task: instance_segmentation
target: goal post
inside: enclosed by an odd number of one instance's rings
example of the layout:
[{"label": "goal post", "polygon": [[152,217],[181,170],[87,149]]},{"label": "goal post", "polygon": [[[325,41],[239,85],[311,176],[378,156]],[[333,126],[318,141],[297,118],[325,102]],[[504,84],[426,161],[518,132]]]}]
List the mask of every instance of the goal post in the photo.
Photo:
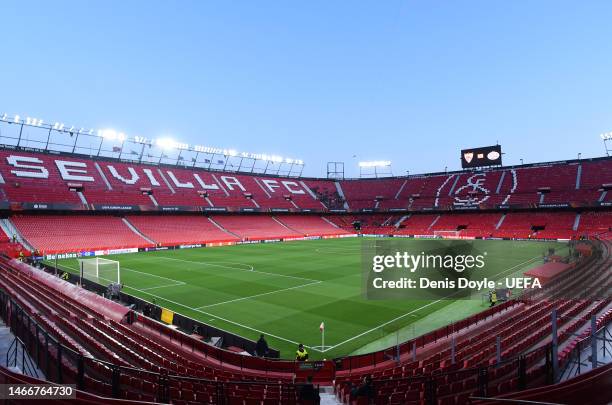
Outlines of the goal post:
[{"label": "goal post", "polygon": [[456,230],[435,230],[434,232],[434,236],[442,238],[453,239],[458,239],[460,236],[460,231]]},{"label": "goal post", "polygon": [[79,259],[80,274],[82,278],[101,284],[115,283],[119,284],[121,283],[120,274],[120,263],[117,261],[101,258],[94,258],[90,259]]}]

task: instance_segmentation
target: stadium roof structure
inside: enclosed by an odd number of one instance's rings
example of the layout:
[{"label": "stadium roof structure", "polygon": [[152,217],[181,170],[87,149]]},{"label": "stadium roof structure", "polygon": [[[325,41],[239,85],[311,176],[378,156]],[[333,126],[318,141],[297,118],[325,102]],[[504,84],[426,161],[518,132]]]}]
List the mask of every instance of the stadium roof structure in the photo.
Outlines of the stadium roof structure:
[{"label": "stadium roof structure", "polygon": [[302,175],[304,164],[303,160],[268,154],[241,152],[231,149],[182,143],[168,137],[155,139],[142,136],[129,136],[122,132],[110,128],[97,129],[66,125],[60,122],[48,123],[41,119],[17,115],[11,116],[5,113],[0,118],[0,145],[49,152],[73,153],[95,157],[113,158],[129,162],[153,164],[165,164],[188,168],[193,167],[230,172],[238,172],[298,177]]},{"label": "stadium roof structure", "polygon": [[[242,173],[269,176],[277,176],[310,179],[323,179],[321,176],[302,176],[305,165],[303,160],[283,157],[275,155],[245,152],[241,152],[231,149],[181,143],[171,138],[148,138],[141,136],[129,136],[122,132],[112,129],[97,129],[65,125],[61,122],[47,123],[41,119],[17,115],[11,116],[6,113],[0,116],[0,148],[55,154],[71,154],[129,163],[202,169],[212,171]],[[530,163],[515,165],[483,167],[454,170],[449,170],[401,175],[392,175],[390,168],[391,162],[371,162],[385,167],[382,171],[362,173],[358,178],[345,178],[343,173],[338,177],[326,177],[337,180],[373,180],[395,178],[409,179],[435,175],[489,171],[527,167],[549,166],[555,164],[567,164],[584,161],[595,161],[610,158],[610,155],[585,159],[565,159],[554,161]],[[374,167],[366,165],[366,170]],[[338,165],[342,162],[330,162]]]}]

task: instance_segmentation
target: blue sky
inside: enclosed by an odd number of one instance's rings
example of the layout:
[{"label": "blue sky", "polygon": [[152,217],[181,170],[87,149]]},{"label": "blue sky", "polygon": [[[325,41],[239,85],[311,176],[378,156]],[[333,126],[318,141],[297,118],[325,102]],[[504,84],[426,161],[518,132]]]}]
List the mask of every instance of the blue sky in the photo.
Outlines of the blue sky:
[{"label": "blue sky", "polygon": [[357,160],[392,160],[395,175],[459,168],[459,149],[501,143],[506,164],[571,158],[601,156],[605,152],[598,134],[612,130],[612,1],[387,1],[381,2],[305,1],[6,1],[1,2],[0,35],[2,39],[0,111],[93,128],[111,128],[152,138],[170,134],[179,141],[304,159],[308,176],[324,176],[326,161],[345,161],[347,175],[358,175]]}]

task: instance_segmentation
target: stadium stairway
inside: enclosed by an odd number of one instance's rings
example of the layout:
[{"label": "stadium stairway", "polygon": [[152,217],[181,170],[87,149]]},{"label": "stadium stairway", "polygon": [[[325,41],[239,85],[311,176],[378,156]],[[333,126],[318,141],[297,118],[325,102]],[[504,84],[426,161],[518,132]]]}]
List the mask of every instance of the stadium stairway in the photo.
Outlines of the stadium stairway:
[{"label": "stadium stairway", "polygon": [[5,367],[14,372],[32,377],[45,379],[45,375],[35,364],[28,353],[24,352],[24,348],[21,344],[11,332],[4,322],[0,320],[0,364]]},{"label": "stadium stairway", "polygon": [[320,404],[321,405],[339,405],[343,404],[336,398],[333,387],[329,387],[325,386],[327,387],[319,387],[320,399],[321,399]]},{"label": "stadium stairway", "polygon": [[151,247],[155,245],[149,242],[133,231],[117,216],[105,215],[90,216],[82,215],[16,215],[11,217],[11,221],[32,246],[45,254],[81,251],[92,251],[110,249]]},{"label": "stadium stairway", "polygon": [[224,227],[217,222],[211,217],[208,217],[208,220],[215,226],[220,230],[229,234],[237,238],[237,239],[241,239],[239,235]]},{"label": "stadium stairway", "polygon": [[124,217],[122,220],[128,228],[134,232],[136,234],[150,243],[155,245],[158,243],[157,242],[148,237],[135,227],[128,219]]},{"label": "stadium stairway", "polygon": [[28,250],[33,251],[34,247],[29,243],[9,218],[2,218],[0,221],[0,227],[9,238],[13,235],[15,235],[18,242],[22,245]]},{"label": "stadium stairway", "polygon": [[302,234],[302,232],[296,229],[295,229],[288,225],[280,221],[276,216],[272,216],[271,218],[277,223],[288,230],[288,231],[297,233],[298,234]]},{"label": "stadium stairway", "polygon": [[336,190],[336,191],[340,197],[344,202],[343,205],[344,209],[350,209],[350,207],[348,201],[347,201],[340,182],[338,181],[334,182],[334,183]]}]

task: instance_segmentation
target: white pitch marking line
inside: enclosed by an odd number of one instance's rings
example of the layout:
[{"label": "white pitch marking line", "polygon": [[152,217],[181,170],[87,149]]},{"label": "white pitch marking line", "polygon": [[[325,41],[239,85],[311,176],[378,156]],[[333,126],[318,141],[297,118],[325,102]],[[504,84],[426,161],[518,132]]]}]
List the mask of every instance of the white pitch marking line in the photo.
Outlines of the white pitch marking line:
[{"label": "white pitch marking line", "polygon": [[197,308],[198,309],[208,308],[230,303],[247,300],[254,298],[273,294],[286,291],[292,290],[322,283],[322,281],[313,281],[315,282],[308,283],[301,285],[272,291],[258,294],[250,296],[243,297],[221,302],[216,303],[202,306]]},{"label": "white pitch marking line", "polygon": [[[174,284],[166,284],[164,285],[145,288],[142,290],[146,290],[176,286],[186,285],[186,283],[182,281],[172,279],[165,277],[136,270],[125,267],[121,267],[121,269],[138,273],[148,276],[170,281]],[[75,270],[79,271],[79,269],[74,267],[60,264],[59,267],[66,267]],[[110,282],[115,282],[112,280],[110,280],[103,277],[98,277],[98,279]]]},{"label": "white pitch marking line", "polygon": [[147,291],[155,289],[180,286],[185,285],[186,285],[186,283],[183,282],[172,284],[157,286],[145,288],[142,289],[143,291]]},{"label": "white pitch marking line", "polygon": [[313,250],[318,253],[329,254],[349,254],[358,253],[362,251],[362,248],[348,249],[350,248],[328,248],[322,247],[324,248],[317,248]]},{"label": "white pitch marking line", "polygon": [[197,308],[190,307],[181,303],[174,301],[164,297],[153,294],[152,293],[128,286],[128,288],[138,291],[164,301],[166,301],[174,304],[203,314],[228,323],[262,334],[296,345],[300,343],[275,335],[271,333],[267,332],[233,321],[227,319],[202,310]]},{"label": "white pitch marking line", "polygon": [[125,270],[141,274],[148,276],[155,277],[161,279],[172,281],[172,282],[185,284],[185,283],[181,281],[153,274],[144,272],[129,268],[125,267],[121,267],[121,270]]},{"label": "white pitch marking line", "polygon": [[157,257],[169,260],[173,260],[207,266],[219,267],[239,271],[251,272],[273,276],[288,278],[295,279],[304,280],[312,282],[319,281],[323,280],[317,280],[296,276],[287,275],[274,273],[266,272],[255,270],[249,270],[232,267],[225,266],[212,263],[204,262],[200,262],[182,259],[174,258],[163,256],[157,256]]},{"label": "white pitch marking line", "polygon": [[[325,346],[329,348],[322,350],[325,352],[333,349],[367,334],[398,320],[430,306],[458,293],[456,292],[439,299],[431,302],[427,304],[386,322],[368,330],[350,338],[344,341],[332,346]],[[494,275],[494,277],[507,272],[518,267],[526,264],[534,260],[539,258],[541,256],[536,256],[534,257]]]},{"label": "white pitch marking line", "polygon": [[[124,287],[137,291],[139,291],[145,294],[190,310],[192,310],[225,322],[262,334],[293,344],[297,345],[300,343],[264,331],[235,322],[202,310],[196,308],[190,307],[186,305],[152,293],[134,287],[128,286]],[[63,266],[75,270],[79,269],[69,266]],[[312,349],[311,347],[305,345],[306,348]]]},{"label": "white pitch marking line", "polygon": [[[68,268],[73,270],[80,271],[80,269],[78,268],[74,268],[74,267],[61,264],[58,264],[58,267],[63,268]],[[117,280],[113,280],[107,279],[103,277],[96,277],[97,279],[106,281],[110,283],[116,283]],[[78,273],[77,274],[78,276]]]}]

